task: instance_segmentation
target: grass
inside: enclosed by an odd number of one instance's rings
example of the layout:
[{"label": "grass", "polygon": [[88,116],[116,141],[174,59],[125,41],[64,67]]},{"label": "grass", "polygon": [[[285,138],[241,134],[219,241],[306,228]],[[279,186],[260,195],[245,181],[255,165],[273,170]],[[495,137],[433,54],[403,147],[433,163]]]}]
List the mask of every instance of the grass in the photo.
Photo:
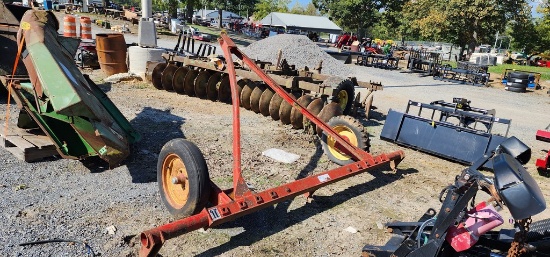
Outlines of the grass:
[{"label": "grass", "polygon": [[505,64],[501,64],[503,65],[491,66],[489,68],[489,72],[501,74],[507,69],[513,69],[521,71],[534,72],[542,73],[541,74],[541,80],[550,80],[550,68],[546,67],[525,66],[523,65]]},{"label": "grass", "polygon": [[[536,72],[541,73],[541,81],[544,80],[550,80],[550,68],[546,67],[526,66],[522,65],[508,64],[500,64],[502,65],[490,66],[488,71],[491,73],[503,74],[506,69],[514,69],[520,71],[532,72]],[[456,62],[452,61],[444,61],[441,63],[450,65],[454,68],[456,68]]]}]

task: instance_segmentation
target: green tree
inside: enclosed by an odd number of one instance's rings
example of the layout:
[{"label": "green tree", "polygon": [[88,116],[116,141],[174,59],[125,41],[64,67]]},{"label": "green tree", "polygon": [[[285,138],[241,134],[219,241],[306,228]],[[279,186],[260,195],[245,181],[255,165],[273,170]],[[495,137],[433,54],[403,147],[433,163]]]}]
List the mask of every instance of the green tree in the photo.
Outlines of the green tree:
[{"label": "green tree", "polygon": [[536,23],[531,14],[531,8],[528,4],[524,4],[523,9],[515,19],[509,23],[508,33],[513,39],[511,45],[513,49],[519,50],[529,55],[532,54],[536,54],[542,52],[545,46],[541,45],[542,41],[541,34],[538,33],[542,31],[536,30]]},{"label": "green tree", "polygon": [[290,10],[290,13],[297,14],[304,14],[305,10],[299,2],[297,1],[294,5]]},{"label": "green tree", "polygon": [[305,15],[315,16],[319,16],[319,13],[317,9],[313,3],[314,2],[309,2],[306,6],[306,7],[303,13]]},{"label": "green tree", "polygon": [[376,22],[375,17],[379,12],[380,10],[391,11],[395,8],[400,8],[404,0],[313,0],[313,4],[322,14],[326,14],[331,19],[346,30],[351,31],[358,31],[365,28],[369,28]]},{"label": "green tree", "polygon": [[547,0],[542,3],[538,7],[537,11],[543,15],[540,19],[536,20],[535,25],[535,29],[539,36],[540,52],[544,52],[547,57],[550,57],[550,4],[548,0]]},{"label": "green tree", "polygon": [[274,12],[281,12],[285,13],[289,12],[288,5],[290,2],[290,0],[260,0],[260,1],[256,3],[255,7],[254,16],[255,20],[260,20],[267,16],[269,13]]},{"label": "green tree", "polygon": [[508,21],[516,19],[521,13],[527,0],[410,0],[403,8],[403,20],[409,23],[409,26],[404,33],[418,35],[419,39],[441,41],[453,43],[462,47],[466,45],[472,51],[479,44],[492,42],[497,31],[503,32]]}]

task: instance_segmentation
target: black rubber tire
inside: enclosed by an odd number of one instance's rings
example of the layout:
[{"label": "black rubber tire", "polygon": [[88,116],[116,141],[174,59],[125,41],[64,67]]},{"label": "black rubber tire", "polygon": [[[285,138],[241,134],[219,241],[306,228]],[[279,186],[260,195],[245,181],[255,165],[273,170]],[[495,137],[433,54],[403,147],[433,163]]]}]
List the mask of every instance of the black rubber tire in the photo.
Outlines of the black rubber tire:
[{"label": "black rubber tire", "polygon": [[513,83],[517,84],[528,85],[529,83],[529,79],[521,79],[513,78],[509,78],[507,83]]},{"label": "black rubber tire", "polygon": [[526,84],[516,83],[511,83],[509,82],[505,85],[510,88],[510,87],[517,88],[526,88],[527,86]]},{"label": "black rubber tire", "polygon": [[527,79],[529,78],[529,74],[528,73],[518,72],[512,72],[508,74],[508,77],[511,79]]},{"label": "black rubber tire", "polygon": [[332,77],[325,80],[324,85],[328,84],[334,89],[333,94],[331,98],[331,102],[339,102],[338,95],[340,91],[345,90],[347,94],[347,101],[345,107],[342,106],[343,111],[344,115],[348,115],[352,112],[352,107],[355,96],[354,91],[354,83],[349,79],[343,79],[339,77]]},{"label": "black rubber tire", "polygon": [[[366,151],[370,150],[369,149],[369,137],[364,126],[356,119],[350,116],[340,115],[342,116],[336,116],[331,118],[327,124],[330,128],[340,127],[345,128],[348,132],[352,132],[357,140],[357,147]],[[322,147],[324,152],[331,161],[337,164],[342,165],[346,165],[354,162],[354,160],[348,156],[344,154],[342,158],[337,157],[332,153],[330,149],[329,142],[327,134],[324,131],[322,134],[321,141]]]},{"label": "black rubber tire", "polygon": [[[191,142],[181,138],[168,141],[163,147],[159,155],[157,166],[157,178],[161,199],[169,212],[173,215],[178,218],[188,217],[201,211],[206,205],[208,201],[210,193],[209,176],[207,165],[203,155],[197,146]],[[172,159],[175,155],[183,162],[187,175],[189,191],[186,202],[183,206],[175,206],[171,204],[172,199],[165,190],[166,185],[164,185],[167,179],[163,178],[163,168],[168,157]]]},{"label": "black rubber tire", "polygon": [[519,88],[509,87],[505,87],[505,90],[512,92],[521,93],[525,93],[527,91],[526,88]]},{"label": "black rubber tire", "polygon": [[544,219],[544,220],[533,222],[529,227],[529,231],[527,234],[527,240],[530,241],[535,241],[543,238],[550,237],[550,219]]}]

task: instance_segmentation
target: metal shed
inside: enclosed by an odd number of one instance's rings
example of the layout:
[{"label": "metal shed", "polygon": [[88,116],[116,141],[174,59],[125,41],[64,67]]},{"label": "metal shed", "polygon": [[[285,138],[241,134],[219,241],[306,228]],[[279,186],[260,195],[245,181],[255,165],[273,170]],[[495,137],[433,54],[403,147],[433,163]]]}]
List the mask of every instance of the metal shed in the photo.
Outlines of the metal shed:
[{"label": "metal shed", "polygon": [[324,32],[334,34],[340,34],[343,30],[333,22],[326,17],[322,16],[313,16],[294,14],[286,13],[272,12],[260,21],[262,26],[281,27],[285,28],[287,30],[303,30],[315,32]]}]

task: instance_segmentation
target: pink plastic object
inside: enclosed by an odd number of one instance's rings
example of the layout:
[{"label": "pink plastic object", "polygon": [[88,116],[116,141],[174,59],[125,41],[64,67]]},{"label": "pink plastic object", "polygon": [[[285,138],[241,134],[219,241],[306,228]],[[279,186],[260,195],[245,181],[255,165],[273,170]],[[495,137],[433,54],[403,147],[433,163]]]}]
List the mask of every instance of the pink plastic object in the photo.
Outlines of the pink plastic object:
[{"label": "pink plastic object", "polygon": [[471,248],[479,239],[479,237],[492,229],[504,223],[502,218],[491,204],[487,205],[486,202],[480,202],[473,210],[468,211],[466,221],[461,223],[457,226],[451,226],[448,231],[446,239],[457,253]]}]

